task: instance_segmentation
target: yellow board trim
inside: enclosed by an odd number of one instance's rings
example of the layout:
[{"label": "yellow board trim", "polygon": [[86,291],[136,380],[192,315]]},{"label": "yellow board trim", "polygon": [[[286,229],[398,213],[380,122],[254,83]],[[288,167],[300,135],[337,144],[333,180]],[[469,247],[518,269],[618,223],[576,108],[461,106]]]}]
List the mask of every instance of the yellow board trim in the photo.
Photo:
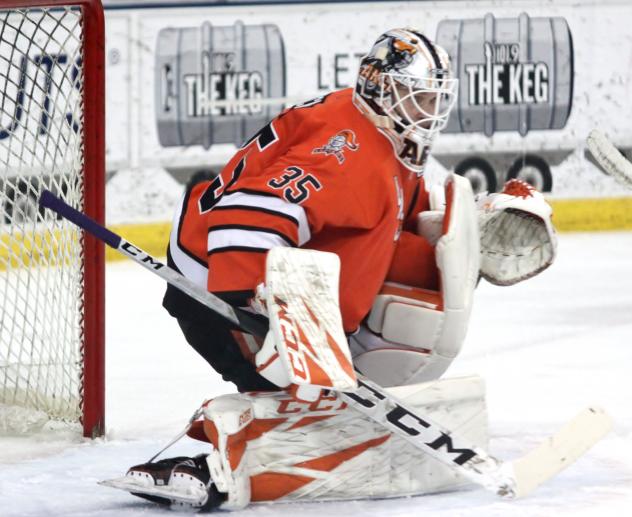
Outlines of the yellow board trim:
[{"label": "yellow board trim", "polygon": [[632,197],[614,198],[568,199],[548,200],[553,209],[553,224],[558,232],[601,231],[626,230],[632,230]]},{"label": "yellow board trim", "polygon": [[[0,271],[10,269],[18,269],[22,267],[41,266],[57,266],[61,261],[76,262],[80,233],[73,228],[65,230],[54,229],[52,234],[39,231],[3,233],[0,226]],[[168,221],[161,223],[153,223],[126,225],[114,225],[110,229],[125,239],[152,255],[161,257],[165,256],[171,225]],[[106,261],[124,260],[126,257],[110,247],[106,246]]]},{"label": "yellow board trim", "polygon": [[[548,199],[553,209],[553,222],[557,232],[566,232],[628,230],[632,230],[632,197],[614,198],[560,199]],[[156,256],[165,256],[171,223],[153,223],[151,224],[141,224],[113,226],[112,230],[150,254]],[[124,257],[112,249],[108,249],[106,259],[111,260],[118,260]]]},{"label": "yellow board trim", "polygon": [[69,264],[78,262],[80,246],[80,232],[73,228],[61,229],[55,228],[50,232],[44,232],[28,230],[23,231],[15,230],[11,233],[0,233],[0,270],[11,269],[18,269],[22,267],[35,267],[58,266],[64,263]]},{"label": "yellow board trim", "polygon": [[[164,222],[160,223],[131,224],[127,225],[112,225],[110,229],[134,245],[153,256],[160,257],[166,256],[166,252],[171,226],[171,222]],[[106,247],[106,261],[113,261],[126,259],[126,257],[119,252],[109,247]]]},{"label": "yellow board trim", "polygon": [[[632,230],[632,197],[621,197],[617,198],[565,199],[553,199],[549,201],[553,209],[553,222],[557,232],[564,232]],[[151,255],[158,257],[165,257],[171,226],[170,222],[114,225],[110,229]],[[36,255],[30,254],[28,250],[39,247],[36,243],[25,239],[19,245],[19,249],[13,244],[12,254],[24,262],[26,256],[30,256],[32,261],[39,264],[42,260]],[[0,245],[0,263],[0,271],[7,264],[9,251],[6,240],[7,236],[0,235]],[[126,257],[106,246],[106,261],[113,261],[122,260]],[[60,239],[57,234],[55,240]]]}]

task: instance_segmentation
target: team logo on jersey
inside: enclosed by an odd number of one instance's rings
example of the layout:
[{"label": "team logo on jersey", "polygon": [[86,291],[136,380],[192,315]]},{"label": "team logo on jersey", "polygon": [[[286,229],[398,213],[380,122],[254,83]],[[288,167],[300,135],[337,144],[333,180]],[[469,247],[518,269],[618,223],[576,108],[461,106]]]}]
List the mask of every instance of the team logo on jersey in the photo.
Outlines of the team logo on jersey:
[{"label": "team logo on jersey", "polygon": [[317,154],[334,155],[337,159],[339,164],[344,163],[345,159],[344,150],[356,151],[359,147],[359,144],[357,143],[355,133],[349,129],[345,129],[340,131],[333,136],[329,138],[328,142],[324,146],[313,149],[312,154]]}]

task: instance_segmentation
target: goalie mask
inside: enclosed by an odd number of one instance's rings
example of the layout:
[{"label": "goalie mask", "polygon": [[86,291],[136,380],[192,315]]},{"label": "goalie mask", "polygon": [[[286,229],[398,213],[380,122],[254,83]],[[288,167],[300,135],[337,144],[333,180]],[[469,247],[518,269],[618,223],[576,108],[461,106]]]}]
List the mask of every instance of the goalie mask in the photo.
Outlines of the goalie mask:
[{"label": "goalie mask", "polygon": [[380,36],[368,54],[362,59],[354,95],[354,103],[392,142],[399,160],[408,168],[422,174],[428,152],[435,136],[446,126],[450,111],[456,100],[458,80],[452,77],[449,58],[445,50],[434,44],[422,34],[412,29],[393,29]]}]

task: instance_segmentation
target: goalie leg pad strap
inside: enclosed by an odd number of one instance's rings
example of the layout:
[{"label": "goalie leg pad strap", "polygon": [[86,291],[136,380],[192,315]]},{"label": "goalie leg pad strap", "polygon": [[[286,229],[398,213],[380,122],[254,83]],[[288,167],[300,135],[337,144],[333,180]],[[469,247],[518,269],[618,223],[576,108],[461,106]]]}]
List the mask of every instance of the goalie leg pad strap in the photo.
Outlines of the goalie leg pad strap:
[{"label": "goalie leg pad strap", "polygon": [[207,458],[210,475],[218,491],[227,494],[227,498],[220,508],[233,510],[246,507],[250,502],[250,483],[247,473],[247,441],[246,436],[247,428],[254,418],[252,407],[248,399],[237,396],[225,395],[212,400],[204,407],[204,432],[214,447]]}]

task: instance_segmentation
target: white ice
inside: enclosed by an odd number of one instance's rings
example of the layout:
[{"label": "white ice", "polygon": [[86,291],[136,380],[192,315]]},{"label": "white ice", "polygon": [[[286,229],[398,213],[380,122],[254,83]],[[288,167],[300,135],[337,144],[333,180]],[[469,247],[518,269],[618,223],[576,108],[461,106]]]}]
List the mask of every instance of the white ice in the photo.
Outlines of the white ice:
[{"label": "white ice", "polygon": [[[305,517],[326,515],[435,516],[560,516],[632,515],[632,233],[561,234],[558,262],[539,277],[514,287],[498,288],[482,282],[477,291],[470,330],[463,352],[446,375],[478,373],[487,380],[492,453],[507,460],[526,452],[588,404],[601,404],[614,417],[615,429],[576,463],[523,501],[504,501],[480,489],[394,500],[255,506],[234,514],[241,516],[301,515]],[[94,441],[43,434],[28,439],[0,438],[0,516],[164,516],[166,511],[119,491],[96,485],[97,480],[121,476],[130,465],[145,461],[183,427],[191,413],[204,399],[232,390],[186,345],[174,321],[161,309],[162,281],[131,263],[114,263],[107,270],[107,438]],[[204,451],[201,443],[185,438],[168,454],[192,454]]]}]

